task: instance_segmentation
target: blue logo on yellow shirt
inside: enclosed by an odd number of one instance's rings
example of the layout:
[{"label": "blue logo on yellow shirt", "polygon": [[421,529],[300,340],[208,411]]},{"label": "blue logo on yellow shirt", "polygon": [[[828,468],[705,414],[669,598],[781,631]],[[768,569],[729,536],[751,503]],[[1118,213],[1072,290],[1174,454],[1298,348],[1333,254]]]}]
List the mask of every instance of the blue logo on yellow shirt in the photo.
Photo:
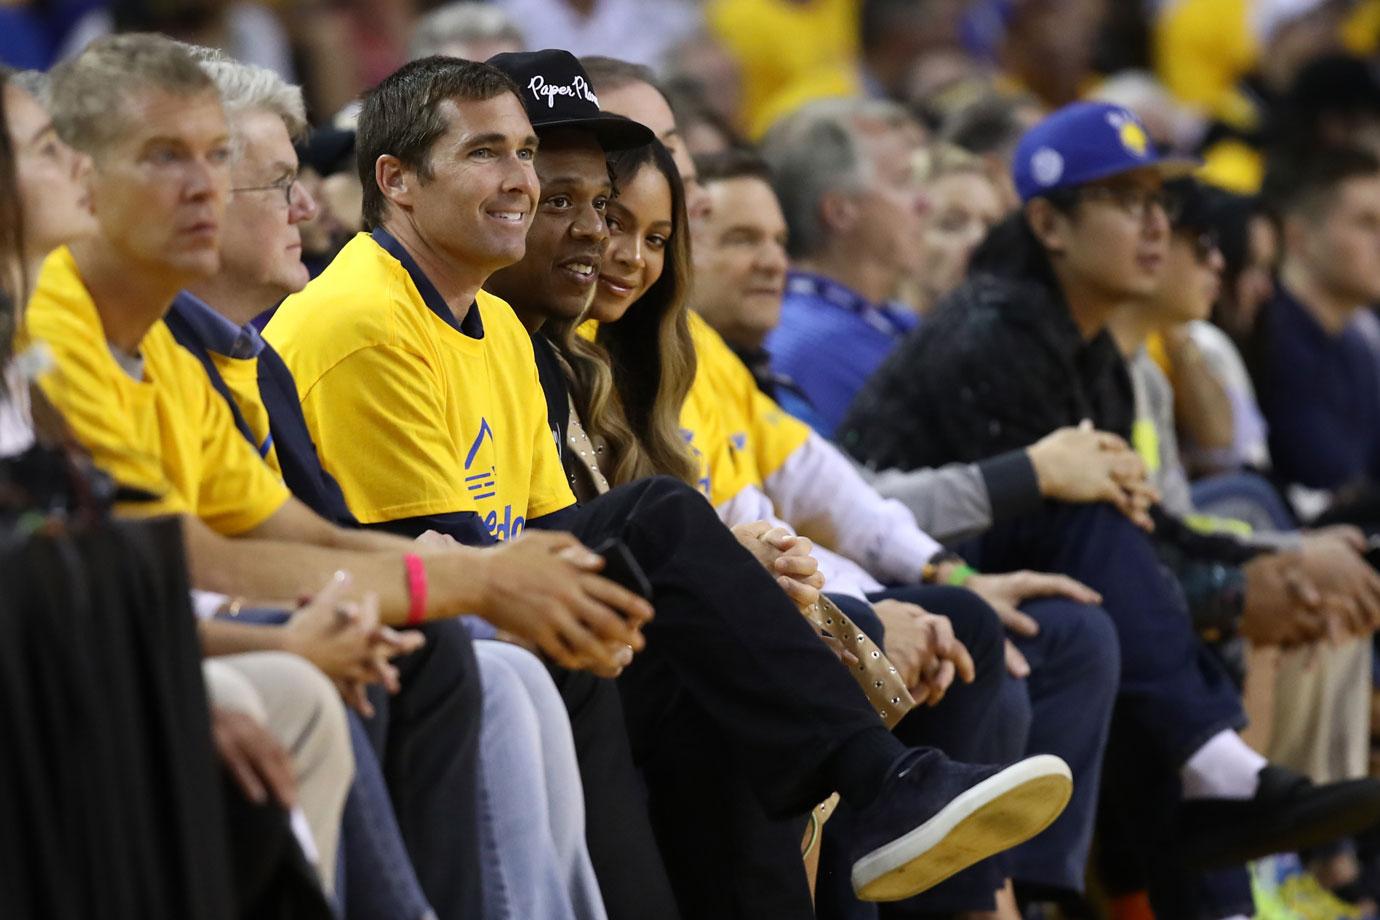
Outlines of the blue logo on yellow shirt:
[{"label": "blue logo on yellow shirt", "polygon": [[[473,501],[478,502],[497,497],[499,491],[496,467],[491,464],[486,468],[473,469],[480,450],[486,439],[492,444],[496,441],[495,433],[486,418],[481,417],[480,429],[466,456],[465,463],[465,486]],[[496,510],[491,510],[482,518],[486,528],[497,540],[504,541],[517,537],[524,528],[526,521],[522,515],[514,516],[512,503],[504,506],[502,521]]]},{"label": "blue logo on yellow shirt", "polygon": [[697,467],[705,472],[699,477],[696,484],[699,489],[707,498],[710,494],[711,481],[708,475],[707,465],[704,461],[704,455],[694,441],[694,431],[682,428],[680,432],[683,438],[696,462]]}]

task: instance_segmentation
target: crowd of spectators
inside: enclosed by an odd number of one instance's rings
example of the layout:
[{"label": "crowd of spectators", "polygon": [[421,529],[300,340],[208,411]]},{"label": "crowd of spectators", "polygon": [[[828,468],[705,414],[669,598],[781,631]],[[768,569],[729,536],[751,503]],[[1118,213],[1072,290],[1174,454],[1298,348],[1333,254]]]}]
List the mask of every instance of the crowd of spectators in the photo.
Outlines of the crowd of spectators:
[{"label": "crowd of spectators", "polygon": [[[54,566],[18,566],[67,536],[92,549],[114,527],[131,550],[97,590],[156,623],[194,623],[199,656],[161,625],[149,636],[198,686],[174,709],[98,716],[107,752],[155,745],[148,723],[192,722],[163,738],[185,783],[154,775],[153,758],[94,763],[154,802],[130,839],[161,837],[200,806],[214,846],[190,846],[162,884],[209,917],[335,917],[353,920],[899,920],[1242,920],[1336,920],[1380,917],[1380,661],[1380,3],[1375,0],[393,0],[27,0],[0,16],[0,634],[87,650],[92,634],[50,630],[55,608],[94,603]],[[67,833],[108,810],[70,792],[58,762],[96,748],[8,713],[71,678],[42,668],[0,655],[7,792]],[[0,879],[0,915],[68,916],[30,821],[0,829],[0,854],[22,854],[33,871]],[[110,644],[121,688],[177,684],[130,645]],[[105,906],[142,916],[128,880]],[[108,872],[73,885],[100,900]]]}]

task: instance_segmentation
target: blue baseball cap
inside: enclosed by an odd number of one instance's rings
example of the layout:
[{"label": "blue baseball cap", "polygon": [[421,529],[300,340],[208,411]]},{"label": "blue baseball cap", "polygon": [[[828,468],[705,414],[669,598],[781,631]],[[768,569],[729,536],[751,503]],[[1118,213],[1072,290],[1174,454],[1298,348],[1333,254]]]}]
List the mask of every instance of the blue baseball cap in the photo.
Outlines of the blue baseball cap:
[{"label": "blue baseball cap", "polygon": [[1121,106],[1103,102],[1077,102],[1059,109],[1029,129],[1018,143],[1012,168],[1014,183],[1023,202],[1056,190],[1071,188],[1123,173],[1146,168],[1157,169],[1168,178],[1186,175],[1199,165],[1194,159],[1177,156],[1163,156],[1156,149],[1143,122],[1131,111]]}]

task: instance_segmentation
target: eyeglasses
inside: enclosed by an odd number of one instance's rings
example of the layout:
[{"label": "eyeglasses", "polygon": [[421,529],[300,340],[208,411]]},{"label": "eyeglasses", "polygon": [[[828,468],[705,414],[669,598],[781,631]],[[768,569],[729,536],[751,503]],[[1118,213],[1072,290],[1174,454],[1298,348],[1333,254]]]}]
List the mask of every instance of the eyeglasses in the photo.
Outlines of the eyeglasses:
[{"label": "eyeglasses", "polygon": [[299,177],[297,173],[293,173],[272,184],[262,186],[237,188],[231,189],[231,193],[277,191],[281,193],[287,206],[291,208],[293,201],[293,191],[299,183]]},{"label": "eyeglasses", "polygon": [[1153,206],[1157,206],[1168,218],[1171,222],[1177,218],[1181,210],[1181,202],[1177,197],[1162,189],[1149,189],[1132,185],[1120,185],[1100,186],[1095,185],[1081,187],[1078,191],[1080,198],[1107,201],[1133,218],[1142,222],[1147,219]]}]

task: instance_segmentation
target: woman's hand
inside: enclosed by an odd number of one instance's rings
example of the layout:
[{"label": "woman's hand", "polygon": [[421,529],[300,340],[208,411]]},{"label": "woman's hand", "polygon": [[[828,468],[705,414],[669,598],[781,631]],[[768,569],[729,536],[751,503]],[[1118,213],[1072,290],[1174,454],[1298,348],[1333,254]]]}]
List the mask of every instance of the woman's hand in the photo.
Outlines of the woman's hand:
[{"label": "woman's hand", "polygon": [[317,595],[297,609],[285,626],[285,649],[308,660],[335,682],[346,702],[367,718],[374,713],[365,696],[365,687],[375,683],[383,684],[391,694],[399,689],[397,671],[390,662],[394,658],[417,650],[424,642],[424,637],[415,631],[398,632],[379,624],[377,596],[369,594],[358,605],[341,600],[351,584],[348,573],[337,572]]},{"label": "woman's hand", "polygon": [[770,522],[761,521],[736,525],[730,528],[736,538],[773,576],[799,609],[806,609],[817,603],[824,584],[824,578],[813,555],[814,545],[811,540],[793,533],[784,526],[773,526]]}]

